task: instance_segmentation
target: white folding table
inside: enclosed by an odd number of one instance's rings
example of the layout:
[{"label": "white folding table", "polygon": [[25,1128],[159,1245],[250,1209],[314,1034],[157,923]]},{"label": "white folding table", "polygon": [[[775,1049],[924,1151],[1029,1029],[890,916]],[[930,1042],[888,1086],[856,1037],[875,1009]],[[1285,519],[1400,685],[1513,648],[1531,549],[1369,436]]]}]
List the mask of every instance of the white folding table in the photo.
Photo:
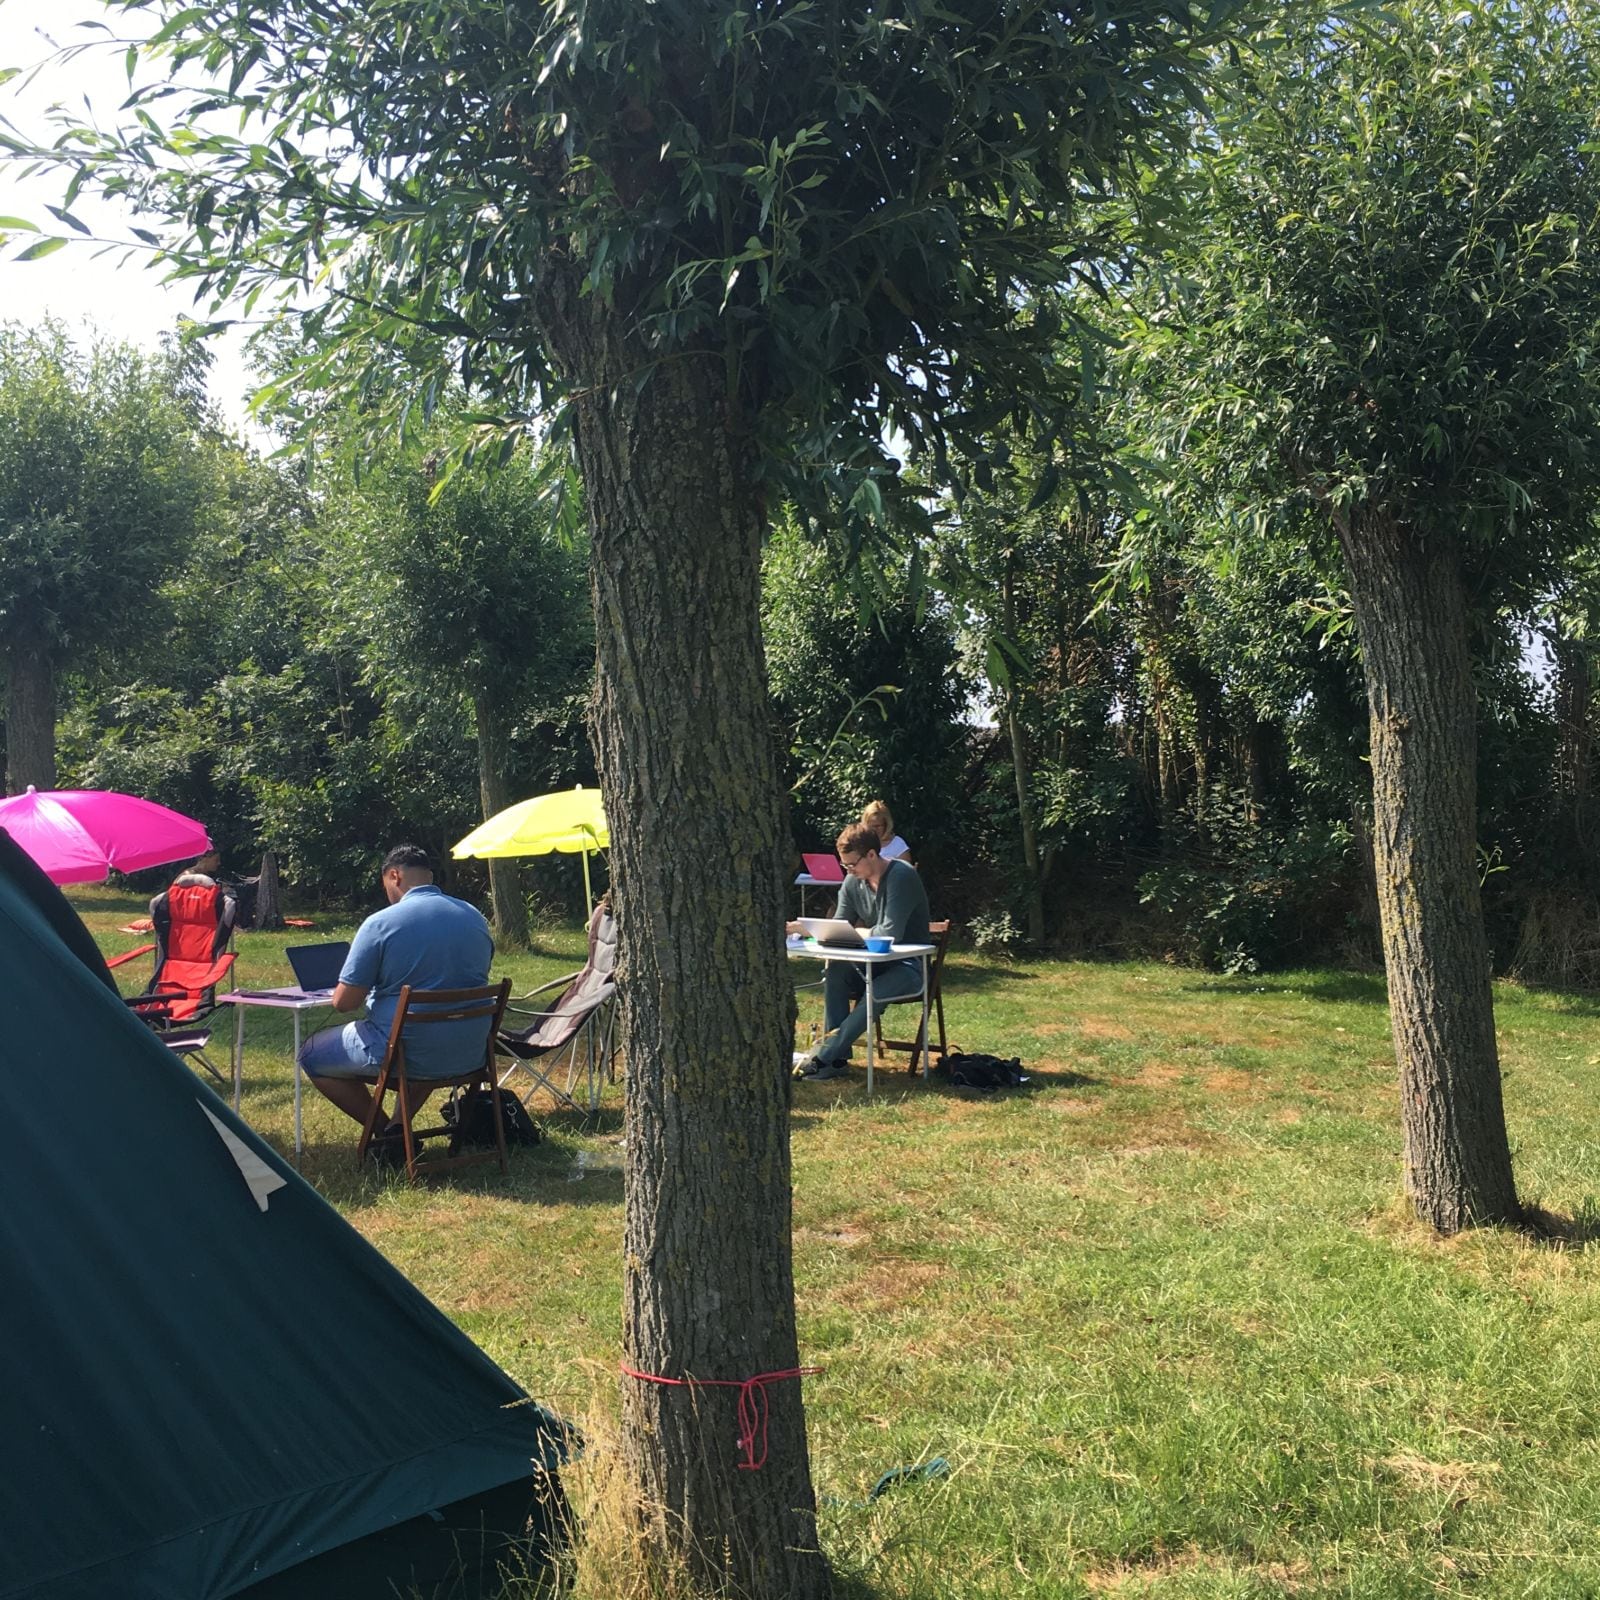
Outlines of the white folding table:
[{"label": "white folding table", "polygon": [[246,1009],[254,1007],[292,1011],[293,1016],[293,1105],[295,1158],[298,1165],[303,1151],[302,1108],[302,1075],[298,1060],[302,1036],[301,1012],[330,1008],[331,992],[310,993],[296,988],[285,989],[237,990],[218,997],[217,1004],[235,1006],[235,1022],[232,1063],[233,1083],[233,1107],[236,1113],[241,1110],[243,1070],[243,1047]]},{"label": "white folding table", "polygon": [[[929,1018],[929,959],[936,951],[936,945],[917,943],[895,943],[888,952],[877,953],[851,947],[825,945],[797,936],[789,936],[786,942],[786,952],[790,960],[848,961],[863,965],[865,990],[863,1002],[867,1007],[866,1047],[867,1095],[872,1095],[874,1080],[875,1028],[872,1013],[874,969],[880,965],[910,959],[919,959],[921,967],[922,1037],[926,1041]],[[924,1048],[922,1056],[922,1074],[925,1080],[929,1072],[929,1052]]]}]

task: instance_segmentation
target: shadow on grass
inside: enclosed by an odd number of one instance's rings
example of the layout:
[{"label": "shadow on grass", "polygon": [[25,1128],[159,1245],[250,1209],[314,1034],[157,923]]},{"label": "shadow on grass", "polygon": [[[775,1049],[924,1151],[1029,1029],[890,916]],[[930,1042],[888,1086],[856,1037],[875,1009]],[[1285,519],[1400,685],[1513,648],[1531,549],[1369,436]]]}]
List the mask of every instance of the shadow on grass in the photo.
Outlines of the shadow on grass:
[{"label": "shadow on grass", "polygon": [[[951,1083],[938,1067],[925,1083],[919,1073],[914,1079],[903,1073],[876,1073],[873,1097],[867,1100],[864,1069],[854,1068],[846,1078],[812,1084],[796,1081],[796,1094],[806,1090],[808,1099],[791,1112],[791,1128],[807,1127],[821,1120],[827,1108],[842,1101],[857,1109],[901,1105],[924,1099],[1004,1102],[1031,1099],[1051,1090],[1105,1090],[1109,1087],[1104,1079],[1069,1069],[1036,1071],[1027,1069],[1028,1083],[985,1090]],[[826,1091],[825,1095],[812,1096],[812,1090]]]},{"label": "shadow on grass", "polygon": [[[403,1172],[380,1170],[371,1164],[357,1165],[354,1138],[349,1145],[321,1142],[307,1145],[300,1173],[325,1199],[346,1212],[355,1212],[378,1202],[384,1194],[413,1187],[420,1194],[449,1191],[495,1197],[540,1206],[619,1205],[623,1199],[623,1176],[620,1152],[606,1152],[598,1158],[589,1150],[574,1152],[550,1142],[509,1151],[508,1170],[503,1176],[492,1159],[479,1165],[449,1169],[409,1184]],[[279,1150],[284,1159],[292,1166],[292,1151]]]},{"label": "shadow on grass", "polygon": [[1600,1018],[1600,995],[1591,990],[1561,988],[1550,986],[1512,985],[1511,992],[1513,997],[1524,997],[1531,1002],[1541,1003],[1553,1014],[1570,1017],[1588,1019]]},{"label": "shadow on grass", "polygon": [[1039,980],[1044,975],[1021,967],[998,963],[975,964],[967,957],[957,960],[947,959],[941,975],[941,989],[946,992],[975,992],[1005,984],[1025,983]]},{"label": "shadow on grass", "polygon": [[1180,992],[1205,995],[1218,999],[1257,1000],[1263,992],[1280,996],[1302,996],[1313,1000],[1342,1004],[1365,1004],[1385,1008],[1388,1003],[1386,980],[1382,974],[1350,971],[1264,975],[1234,978],[1210,977],[1179,985]]},{"label": "shadow on grass", "polygon": [[1580,1249],[1600,1239],[1600,1207],[1593,1201],[1586,1201],[1574,1215],[1550,1211],[1534,1204],[1525,1209],[1525,1231],[1538,1243],[1553,1249]]}]

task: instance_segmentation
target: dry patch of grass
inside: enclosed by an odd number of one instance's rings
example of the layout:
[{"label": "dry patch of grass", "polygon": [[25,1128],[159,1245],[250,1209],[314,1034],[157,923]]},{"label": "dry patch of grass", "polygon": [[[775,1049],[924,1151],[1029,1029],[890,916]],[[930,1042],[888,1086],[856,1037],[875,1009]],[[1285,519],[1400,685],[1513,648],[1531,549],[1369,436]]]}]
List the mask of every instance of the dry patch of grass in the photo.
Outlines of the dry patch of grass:
[{"label": "dry patch of grass", "polygon": [[1307,1562],[1250,1564],[1206,1551],[1191,1549],[1172,1555],[1162,1555],[1136,1562],[1120,1562],[1086,1571],[1083,1575],[1084,1587],[1093,1595],[1103,1595],[1117,1599],[1152,1594],[1163,1585],[1187,1575],[1202,1574],[1218,1578],[1252,1578],[1278,1592],[1291,1595],[1300,1591],[1312,1577],[1312,1569]]},{"label": "dry patch of grass", "polygon": [[1486,1493],[1482,1480],[1500,1472],[1500,1463],[1492,1461],[1433,1461],[1412,1450],[1400,1450],[1382,1458],[1375,1464],[1392,1475],[1413,1492],[1438,1496],[1457,1506]]},{"label": "dry patch of grass", "polygon": [[841,1307],[879,1314],[893,1311],[925,1300],[930,1288],[946,1276],[947,1268],[941,1263],[904,1259],[887,1256],[876,1261],[863,1272],[839,1286],[830,1298]]},{"label": "dry patch of grass", "polygon": [[1124,1024],[1104,1018],[1092,1017],[1080,1017],[1076,1024],[1076,1031],[1087,1038],[1123,1041],[1136,1037],[1133,1030]]},{"label": "dry patch of grass", "polygon": [[1144,1065],[1131,1081],[1147,1087],[1164,1088],[1181,1083],[1191,1075],[1187,1069],[1162,1062],[1149,1062]]}]

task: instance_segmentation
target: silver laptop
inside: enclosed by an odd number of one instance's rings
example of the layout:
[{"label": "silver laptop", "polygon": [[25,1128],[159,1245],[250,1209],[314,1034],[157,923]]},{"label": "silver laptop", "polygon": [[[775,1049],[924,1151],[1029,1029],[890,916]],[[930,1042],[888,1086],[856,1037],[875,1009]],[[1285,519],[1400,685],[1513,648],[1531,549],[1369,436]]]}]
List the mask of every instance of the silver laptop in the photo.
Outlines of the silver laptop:
[{"label": "silver laptop", "polygon": [[807,935],[819,944],[835,947],[866,949],[864,936],[852,925],[843,919],[827,918],[798,918],[798,924],[805,929]]}]

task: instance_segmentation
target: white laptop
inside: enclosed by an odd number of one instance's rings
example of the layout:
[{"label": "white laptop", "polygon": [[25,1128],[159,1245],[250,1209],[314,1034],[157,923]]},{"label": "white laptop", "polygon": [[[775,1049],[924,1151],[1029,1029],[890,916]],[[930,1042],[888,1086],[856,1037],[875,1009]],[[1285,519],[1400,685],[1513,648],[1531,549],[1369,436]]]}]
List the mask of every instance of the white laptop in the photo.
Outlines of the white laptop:
[{"label": "white laptop", "polygon": [[798,918],[798,922],[809,937],[819,944],[836,947],[866,949],[864,936],[846,920],[831,918]]}]

